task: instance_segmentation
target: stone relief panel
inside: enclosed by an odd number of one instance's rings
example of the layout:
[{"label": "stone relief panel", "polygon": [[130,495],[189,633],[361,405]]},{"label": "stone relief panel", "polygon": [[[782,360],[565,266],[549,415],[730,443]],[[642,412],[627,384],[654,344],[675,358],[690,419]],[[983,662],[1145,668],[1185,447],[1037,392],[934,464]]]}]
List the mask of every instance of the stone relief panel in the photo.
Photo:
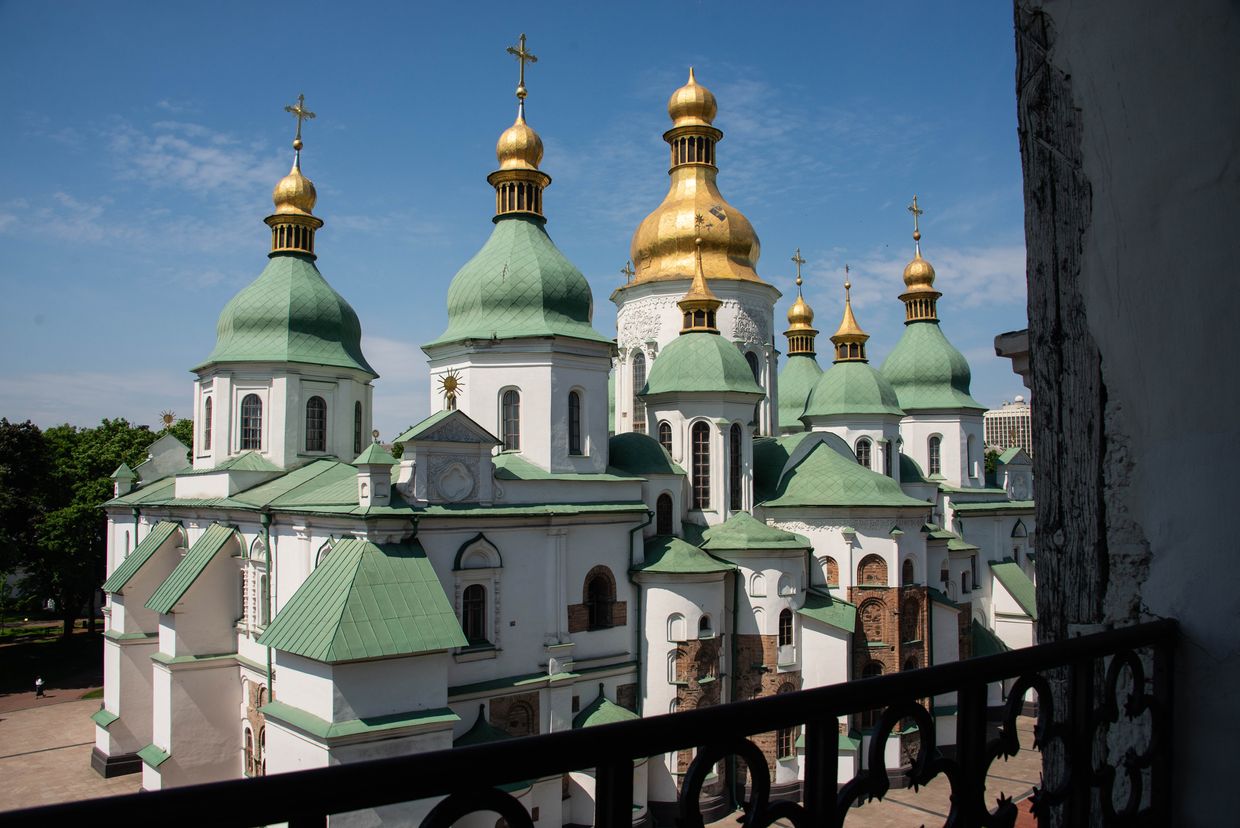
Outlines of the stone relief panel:
[{"label": "stone relief panel", "polygon": [[737,302],[725,301],[720,311],[731,310],[734,315],[733,331],[730,338],[750,344],[765,345],[772,342],[769,322],[766,315],[761,313],[755,314],[751,313],[749,309]]},{"label": "stone relief panel", "polygon": [[624,303],[618,311],[617,322],[618,346],[626,352],[650,341],[657,341],[664,322],[669,316],[679,319],[680,312],[677,306],[678,297],[662,296],[650,296]]},{"label": "stone relief panel", "polygon": [[825,519],[793,520],[776,521],[773,525],[784,530],[803,534],[813,532],[840,533],[843,527],[840,520],[847,520],[847,525],[862,533],[873,535],[886,535],[894,526],[904,532],[919,531],[922,525],[920,521],[858,518],[833,518]]},{"label": "stone relief panel", "polygon": [[428,478],[431,482],[438,497],[447,502],[457,502],[469,499],[477,499],[477,479],[472,466],[476,465],[476,459],[465,455],[443,455],[431,457],[428,469]]},{"label": "stone relief panel", "polygon": [[446,422],[421,437],[420,440],[431,441],[477,443],[482,442],[481,438],[473,431],[460,423]]}]

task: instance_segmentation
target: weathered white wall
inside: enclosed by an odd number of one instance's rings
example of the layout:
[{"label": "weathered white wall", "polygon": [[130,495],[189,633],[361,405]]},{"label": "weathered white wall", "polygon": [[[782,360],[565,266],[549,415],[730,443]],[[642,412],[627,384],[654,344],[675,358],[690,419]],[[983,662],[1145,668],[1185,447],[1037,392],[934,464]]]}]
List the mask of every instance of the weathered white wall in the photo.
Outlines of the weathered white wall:
[{"label": "weathered white wall", "polygon": [[1235,269],[1235,228],[1240,198],[1240,50],[1240,6],[1227,0],[1174,3],[1139,0],[1123,5],[1021,0],[1019,8],[1045,11],[1053,27],[1050,63],[1065,76],[1071,99],[1058,105],[1080,109],[1082,172],[1093,198],[1082,244],[1079,283],[1088,329],[1098,348],[1106,402],[1104,475],[1109,568],[1103,620],[1123,622],[1156,615],[1178,618],[1184,635],[1176,660],[1174,745],[1176,825],[1213,825],[1234,809],[1232,777],[1240,728],[1229,689],[1240,684],[1240,639],[1234,578],[1211,576],[1232,571],[1238,546],[1226,508],[1240,456],[1240,390],[1234,364],[1240,345]]}]

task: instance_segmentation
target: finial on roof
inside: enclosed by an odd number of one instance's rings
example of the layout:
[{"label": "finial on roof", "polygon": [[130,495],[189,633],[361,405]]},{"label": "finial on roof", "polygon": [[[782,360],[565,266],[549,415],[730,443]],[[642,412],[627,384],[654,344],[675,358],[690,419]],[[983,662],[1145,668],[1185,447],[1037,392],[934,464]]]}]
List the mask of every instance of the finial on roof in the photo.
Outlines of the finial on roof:
[{"label": "finial on roof", "polygon": [[716,312],[722,303],[709,287],[704,273],[702,255],[703,233],[707,232],[711,226],[700,213],[695,218],[695,228],[698,234],[695,240],[695,273],[688,291],[678,304],[683,313],[682,334],[696,331],[718,333],[716,325]]},{"label": "finial on roof", "polygon": [[912,202],[907,209],[914,217],[914,229],[915,255],[904,270],[903,275],[906,291],[899,297],[906,303],[906,323],[918,321],[937,321],[936,301],[941,295],[933,286],[935,275],[934,267],[923,258],[920,248],[921,233],[919,227],[919,217],[925,213],[918,205],[918,197],[914,195]]},{"label": "finial on roof", "polygon": [[835,362],[854,361],[867,361],[865,350],[865,344],[869,337],[859,325],[852,310],[850,293],[851,287],[851,282],[849,278],[850,266],[846,264],[845,269],[846,278],[844,284],[846,296],[844,313],[839,327],[831,339],[835,347]]},{"label": "finial on roof", "polygon": [[516,95],[519,101],[519,117],[523,117],[523,106],[527,93],[524,77],[526,63],[536,63],[538,58],[526,49],[526,33],[521,33],[517,46],[509,46],[506,51],[517,59],[520,65],[519,74],[519,81],[516,91]]},{"label": "finial on roof", "polygon": [[526,64],[537,62],[538,58],[526,49],[526,35],[522,33],[516,46],[507,47],[506,51],[519,61],[519,81],[516,91],[518,102],[517,116],[513,124],[501,134],[496,146],[499,169],[487,178],[496,190],[496,217],[511,213],[542,216],[542,193],[552,179],[538,169],[543,156],[543,143],[538,134],[526,123],[524,106],[527,93],[524,77]]},{"label": "finial on roof", "polygon": [[787,313],[789,327],[785,334],[788,339],[788,352],[790,356],[799,354],[812,355],[815,351],[814,339],[817,333],[813,326],[814,312],[802,295],[802,278],[801,267],[808,262],[802,256],[798,247],[791,260],[796,266],[797,298]]}]

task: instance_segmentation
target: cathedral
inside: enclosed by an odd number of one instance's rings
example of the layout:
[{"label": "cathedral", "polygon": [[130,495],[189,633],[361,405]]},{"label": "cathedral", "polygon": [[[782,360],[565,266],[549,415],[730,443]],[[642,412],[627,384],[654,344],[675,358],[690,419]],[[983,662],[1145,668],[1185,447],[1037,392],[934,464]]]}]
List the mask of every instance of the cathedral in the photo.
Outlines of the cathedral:
[{"label": "cathedral", "polygon": [[[635,229],[625,281],[610,295],[618,310],[615,336],[594,328],[592,288],[548,235],[542,138],[526,121],[523,36],[517,117],[498,140],[493,231],[450,282],[444,330],[423,346],[430,369],[432,411],[385,447],[372,427],[375,372],[362,352],[360,318],[316,267],[316,188],[301,170],[303,102],[288,108],[299,120],[292,169],[275,187],[268,264],[221,310],[214,348],[193,371],[194,446],[162,437],[139,467],[117,469],[108,515],[104,702],[96,714],[93,765],[104,776],[139,771],[148,790],[443,749],[652,716],[907,670],[1034,643],[1034,530],[1029,457],[1017,448],[984,469],[983,406],[970,396],[970,367],[943,333],[935,269],[923,255],[914,198],[913,257],[903,272],[905,331],[881,367],[867,361],[867,337],[846,289],[843,317],[820,361],[813,311],[801,294],[801,256],[782,341],[774,328],[781,293],[758,274],[759,235],[718,188],[716,98],[694,75],[669,98],[669,194]],[[593,778],[585,771],[527,781],[509,791],[545,826],[592,824]],[[634,825],[669,824],[692,751],[650,757],[634,768]],[[790,728],[758,737],[778,798],[800,797],[800,733]],[[878,716],[864,713],[839,720],[841,782],[859,770]],[[702,794],[707,820],[725,813],[730,770],[721,766]],[[914,727],[889,740],[886,762],[896,778],[918,743]],[[365,814],[363,821],[415,825],[429,806],[415,803]],[[956,709],[949,694],[928,700],[949,751]],[[990,704],[1003,704],[1006,687],[992,686]]]}]

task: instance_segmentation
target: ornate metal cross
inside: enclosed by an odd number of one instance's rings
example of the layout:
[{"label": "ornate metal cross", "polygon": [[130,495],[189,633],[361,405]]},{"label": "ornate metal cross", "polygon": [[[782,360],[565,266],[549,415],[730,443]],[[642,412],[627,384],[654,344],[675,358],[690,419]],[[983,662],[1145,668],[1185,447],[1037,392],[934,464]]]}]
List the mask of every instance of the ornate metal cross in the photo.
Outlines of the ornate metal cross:
[{"label": "ornate metal cross", "polygon": [[631,260],[626,262],[625,267],[621,268],[620,272],[626,276],[626,283],[631,282],[635,272]]},{"label": "ornate metal cross", "polygon": [[797,248],[795,254],[791,259],[796,265],[796,283],[799,287],[802,283],[801,266],[807,262],[801,255],[799,247]]},{"label": "ornate metal cross", "polygon": [[844,268],[846,277],[846,280],[844,284],[846,292],[846,301],[850,301],[850,294],[851,284],[849,275],[850,273],[850,266],[846,263]]},{"label": "ornate metal cross", "polygon": [[914,216],[915,233],[919,233],[919,226],[918,219],[925,212],[918,206],[916,194],[914,196],[912,202],[906,209]]},{"label": "ornate metal cross", "polygon": [[519,84],[517,90],[518,97],[523,100],[526,96],[526,92],[524,80],[525,63],[536,63],[538,59],[535,55],[526,49],[526,36],[523,32],[519,38],[519,42],[517,46],[513,46],[507,47],[507,52],[512,55],[518,60],[520,65]]},{"label": "ornate metal cross", "polygon": [[294,115],[297,119],[297,128],[295,140],[300,142],[302,126],[303,121],[309,119],[314,119],[317,115],[313,112],[308,110],[304,107],[304,94],[299,94],[298,100],[296,104],[285,107],[285,111]]}]

